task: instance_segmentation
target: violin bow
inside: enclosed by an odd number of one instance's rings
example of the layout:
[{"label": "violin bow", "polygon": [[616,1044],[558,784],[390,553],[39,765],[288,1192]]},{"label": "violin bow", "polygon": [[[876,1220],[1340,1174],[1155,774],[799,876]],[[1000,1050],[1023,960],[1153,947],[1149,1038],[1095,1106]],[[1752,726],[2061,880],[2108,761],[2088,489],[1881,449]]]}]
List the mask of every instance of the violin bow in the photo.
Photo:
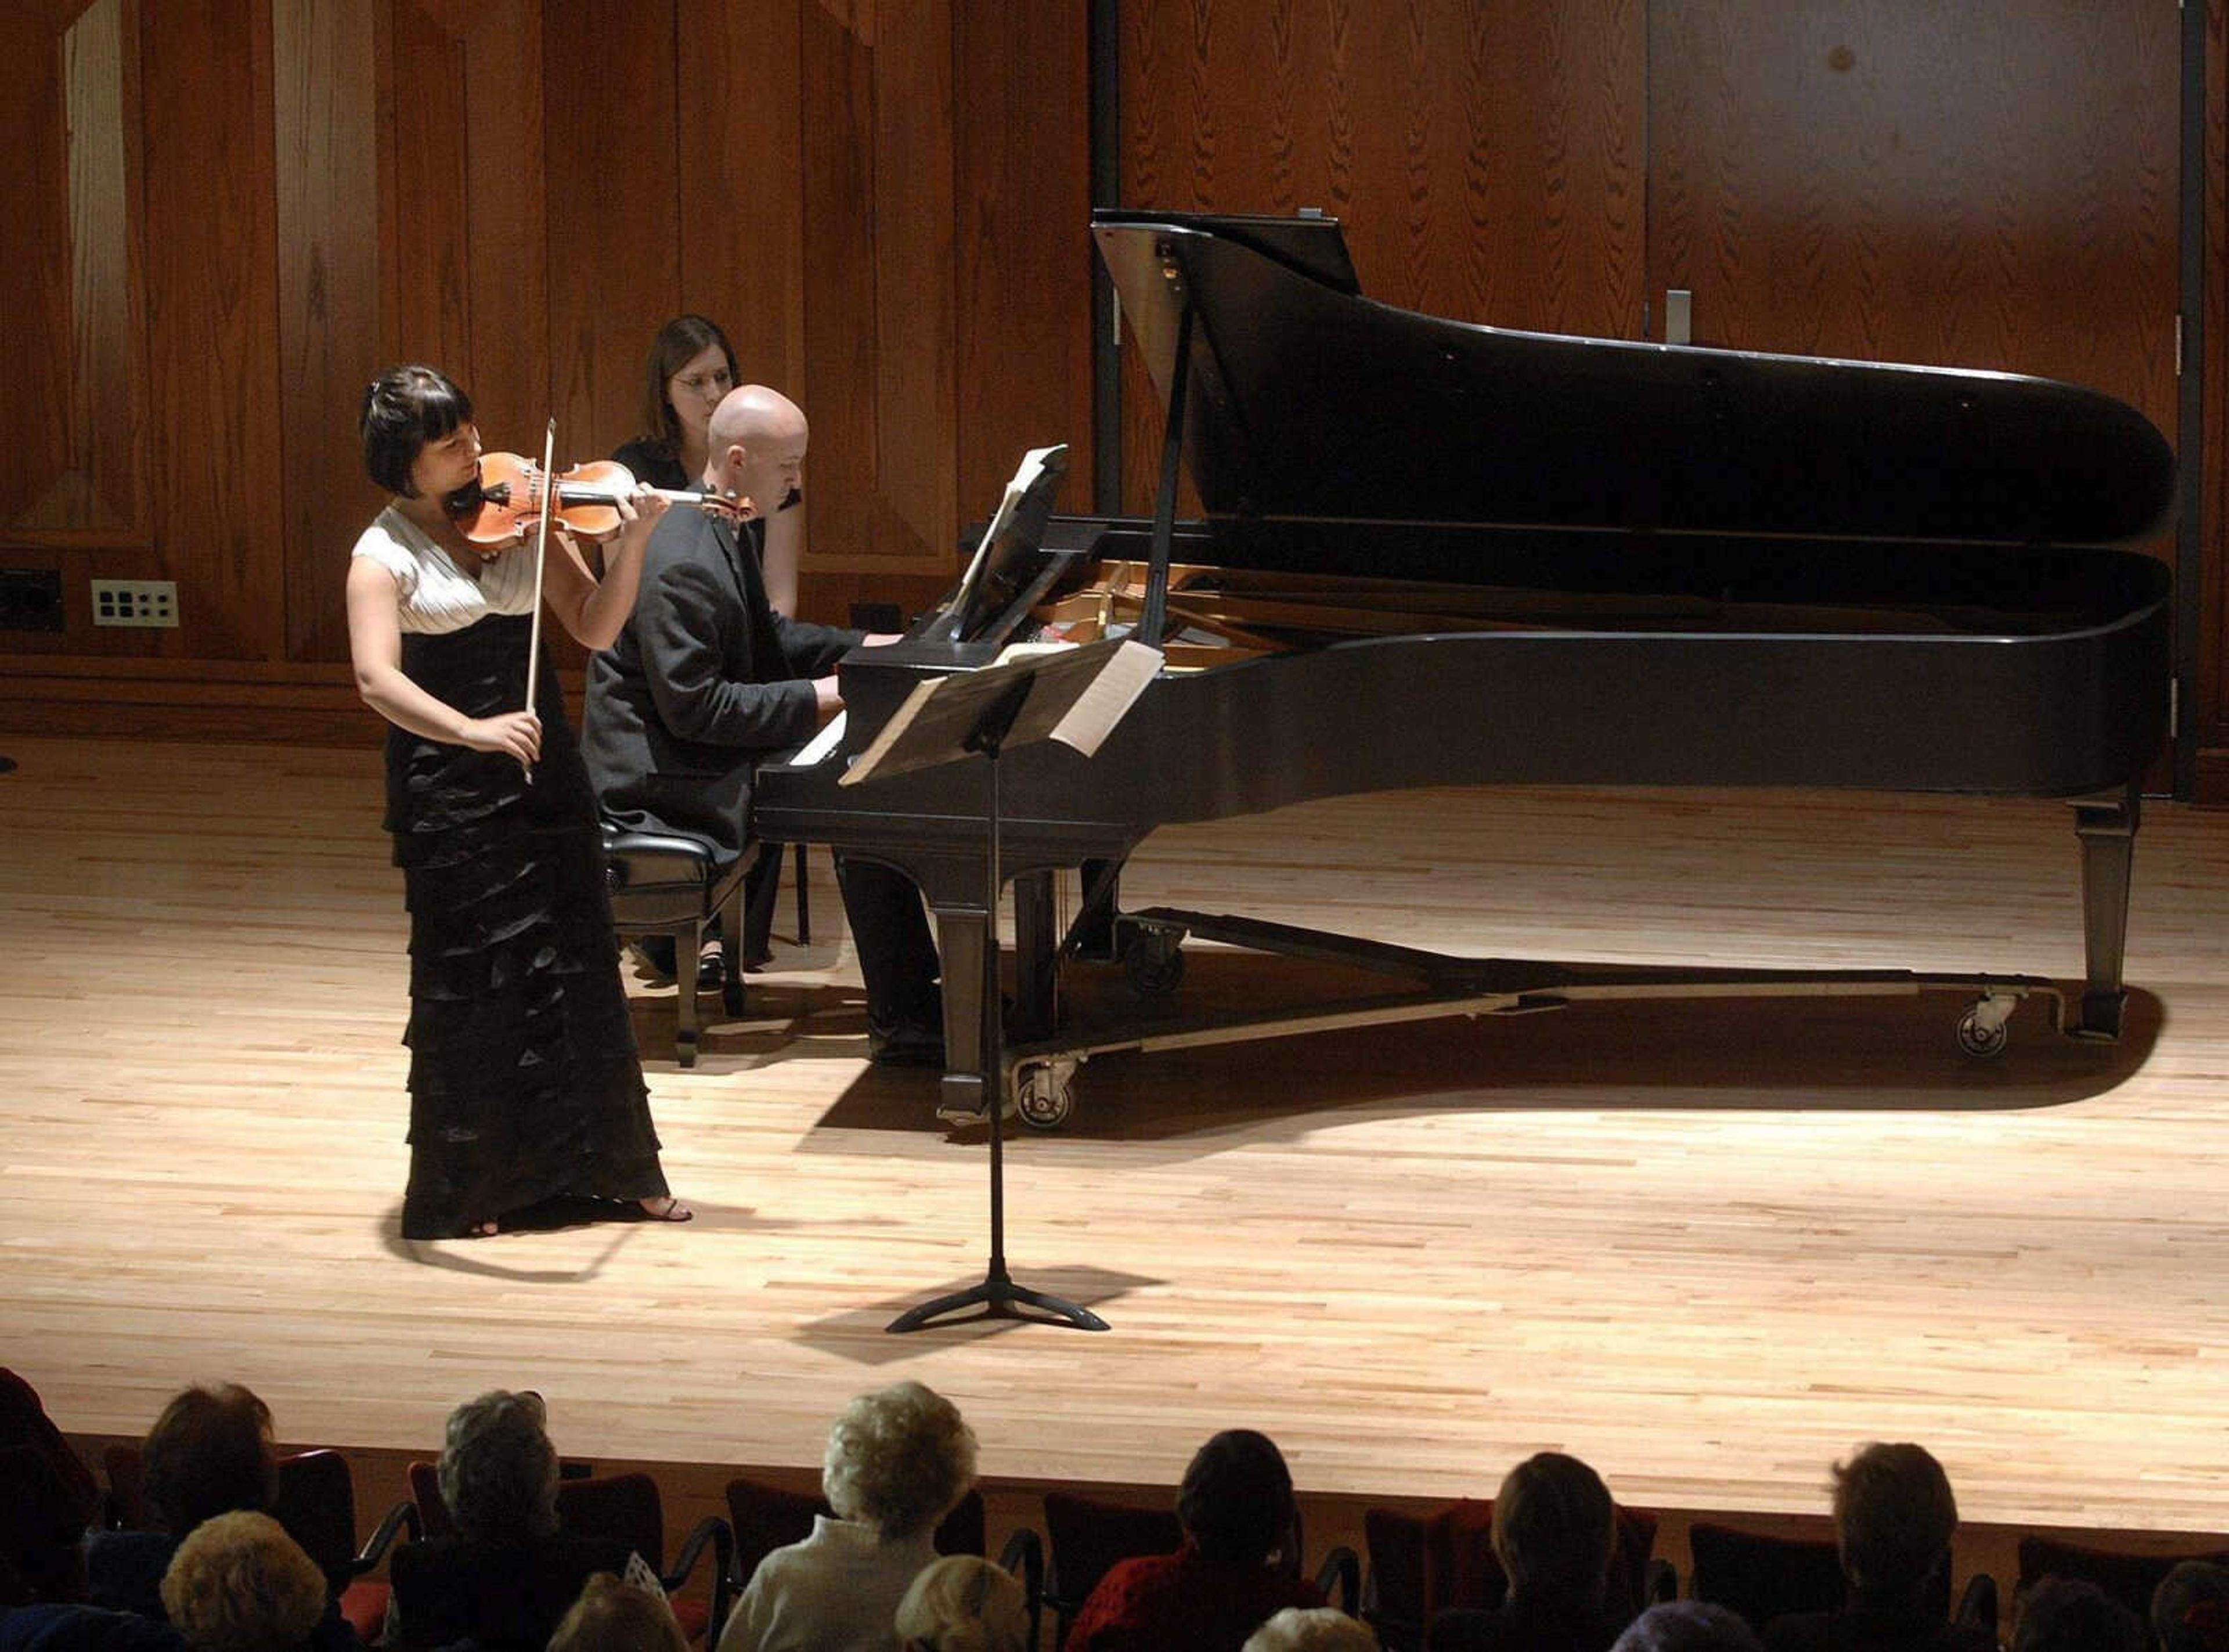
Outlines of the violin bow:
[{"label": "violin bow", "polygon": [[[556,421],[553,414],[548,421],[542,464],[542,494],[538,518],[534,564],[533,601],[526,685],[526,710],[532,713],[536,706],[544,570],[547,543],[556,489],[552,481]],[[533,780],[531,766],[521,763],[530,785]]]}]

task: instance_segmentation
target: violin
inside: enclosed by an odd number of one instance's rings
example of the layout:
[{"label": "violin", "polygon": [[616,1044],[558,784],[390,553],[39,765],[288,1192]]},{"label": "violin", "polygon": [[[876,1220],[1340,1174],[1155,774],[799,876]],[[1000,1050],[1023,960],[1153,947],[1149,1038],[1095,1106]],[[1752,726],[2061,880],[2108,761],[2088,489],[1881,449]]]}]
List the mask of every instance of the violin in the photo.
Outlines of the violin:
[{"label": "violin", "polygon": [[[478,479],[442,498],[443,506],[459,532],[488,558],[517,544],[534,532],[543,513],[544,469],[528,459],[509,453],[493,452],[482,454]],[[584,462],[554,476],[550,522],[577,538],[598,543],[616,536],[623,524],[618,504],[635,491],[635,479],[625,466],[611,460]],[[743,516],[750,502],[738,497],[680,490],[651,489],[669,501],[729,516]]]}]

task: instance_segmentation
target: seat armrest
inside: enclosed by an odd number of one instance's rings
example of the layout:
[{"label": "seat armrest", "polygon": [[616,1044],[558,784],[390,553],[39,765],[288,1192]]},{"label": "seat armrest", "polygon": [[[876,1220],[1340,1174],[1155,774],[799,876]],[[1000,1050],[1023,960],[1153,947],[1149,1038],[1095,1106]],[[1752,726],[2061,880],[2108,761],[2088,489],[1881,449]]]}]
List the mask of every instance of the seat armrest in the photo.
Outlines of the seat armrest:
[{"label": "seat armrest", "polygon": [[1361,1602],[1361,1567],[1359,1559],[1352,1549],[1341,1544],[1328,1551],[1317,1570],[1314,1579],[1320,1591],[1349,1617],[1359,1617]]},{"label": "seat armrest", "polygon": [[1002,1568],[1018,1577],[1024,1585],[1029,1630],[1028,1647],[1039,1646],[1044,1581],[1044,1541],[1033,1528],[1023,1527],[1012,1533],[1001,1551],[999,1562]]},{"label": "seat armrest", "polygon": [[1978,1572],[1969,1580],[1960,1599],[1954,1618],[1956,1624],[1981,1629],[1995,1637],[1999,1618],[1999,1591],[1993,1575]]},{"label": "seat armrest", "polygon": [[360,1577],[376,1569],[383,1561],[398,1534],[407,1529],[409,1541],[419,1541],[422,1535],[421,1516],[414,1502],[407,1499],[395,1504],[389,1509],[351,1565],[350,1577]]},{"label": "seat armrest", "polygon": [[669,1595],[684,1585],[709,1546],[712,1552],[714,1564],[707,1642],[708,1647],[716,1647],[732,1599],[735,1541],[732,1528],[725,1517],[710,1514],[700,1520],[686,1536],[676,1555],[672,1570],[660,1580]]}]

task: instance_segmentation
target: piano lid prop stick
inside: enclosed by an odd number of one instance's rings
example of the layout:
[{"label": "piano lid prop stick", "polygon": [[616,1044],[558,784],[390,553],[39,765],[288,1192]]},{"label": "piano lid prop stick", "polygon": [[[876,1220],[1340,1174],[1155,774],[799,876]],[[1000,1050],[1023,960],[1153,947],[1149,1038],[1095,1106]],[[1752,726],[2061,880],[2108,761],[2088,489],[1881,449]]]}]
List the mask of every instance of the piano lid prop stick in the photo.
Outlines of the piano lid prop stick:
[{"label": "piano lid prop stick", "polygon": [[[535,553],[533,596],[526,682],[525,708],[530,714],[536,710],[538,683],[539,643],[542,620],[544,567],[551,512],[556,490],[549,483],[554,460],[555,415],[548,420],[542,466],[543,487]],[[529,784],[533,782],[532,765],[522,762],[522,769]]]},{"label": "piano lid prop stick", "polygon": [[1166,591],[1169,582],[1182,436],[1187,397],[1190,347],[1195,312],[1187,298],[1179,314],[1159,481],[1156,498],[1146,596],[1139,622],[1132,635],[1150,647],[1159,648],[1166,627]]}]

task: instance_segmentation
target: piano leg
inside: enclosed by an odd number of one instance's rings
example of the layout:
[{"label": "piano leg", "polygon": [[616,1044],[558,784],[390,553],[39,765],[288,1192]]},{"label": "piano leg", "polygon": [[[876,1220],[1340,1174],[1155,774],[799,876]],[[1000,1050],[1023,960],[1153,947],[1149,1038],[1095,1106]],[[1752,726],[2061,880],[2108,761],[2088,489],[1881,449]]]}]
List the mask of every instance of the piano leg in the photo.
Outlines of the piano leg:
[{"label": "piano leg", "polygon": [[1008,1038],[1019,1041],[1032,1041],[1051,1036],[1057,1020],[1057,980],[1055,970],[1056,925],[1053,871],[1046,870],[1017,875],[1013,881],[1016,933],[1013,952],[1016,971],[1013,1008],[1008,1021]]},{"label": "piano leg", "polygon": [[941,1116],[984,1116],[985,1100],[981,1074],[983,1050],[983,990],[986,940],[985,915],[980,903],[970,908],[932,903],[941,961],[941,987],[946,1064],[937,1110]]},{"label": "piano leg", "polygon": [[2071,1031],[2076,1037],[2106,1041],[2120,1037],[2125,995],[2123,975],[2134,841],[2140,819],[2140,794],[2133,785],[2124,792],[2074,800],[2077,833],[2082,847],[2086,974],[2078,1020]]}]

